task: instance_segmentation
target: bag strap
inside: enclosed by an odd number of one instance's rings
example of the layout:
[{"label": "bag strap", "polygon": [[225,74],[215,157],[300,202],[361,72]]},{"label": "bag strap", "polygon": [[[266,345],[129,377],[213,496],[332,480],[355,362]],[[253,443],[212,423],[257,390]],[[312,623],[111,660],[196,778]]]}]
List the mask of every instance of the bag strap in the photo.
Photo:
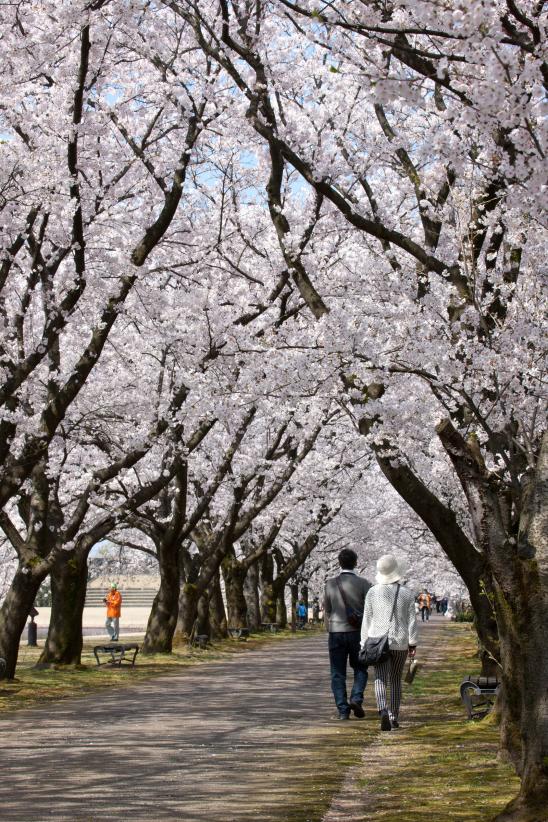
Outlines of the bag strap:
[{"label": "bag strap", "polygon": [[396,594],[394,601],[390,618],[390,623],[392,622],[394,615],[397,601],[399,593],[400,588],[400,584],[398,582]]},{"label": "bag strap", "polygon": [[345,607],[348,611],[350,607],[346,598],[343,587],[340,580],[340,576],[339,576],[335,578],[335,579]]}]

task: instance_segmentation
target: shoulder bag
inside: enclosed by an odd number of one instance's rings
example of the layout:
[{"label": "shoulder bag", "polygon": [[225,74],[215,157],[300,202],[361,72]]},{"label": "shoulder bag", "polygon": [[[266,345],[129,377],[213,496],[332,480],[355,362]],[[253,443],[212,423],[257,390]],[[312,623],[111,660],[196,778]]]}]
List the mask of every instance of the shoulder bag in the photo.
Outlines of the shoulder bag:
[{"label": "shoulder bag", "polygon": [[363,612],[360,612],[351,607],[348,602],[342,585],[339,577],[336,577],[336,582],[344,604],[346,613],[346,618],[349,625],[356,630],[360,630],[363,617]]},{"label": "shoulder bag", "polygon": [[[380,637],[368,637],[363,648],[359,651],[359,657],[360,663],[366,667],[376,665],[380,665],[388,659],[390,652],[388,632]],[[397,601],[399,593],[400,585],[398,584],[390,618],[389,625],[392,621],[394,616]]]}]

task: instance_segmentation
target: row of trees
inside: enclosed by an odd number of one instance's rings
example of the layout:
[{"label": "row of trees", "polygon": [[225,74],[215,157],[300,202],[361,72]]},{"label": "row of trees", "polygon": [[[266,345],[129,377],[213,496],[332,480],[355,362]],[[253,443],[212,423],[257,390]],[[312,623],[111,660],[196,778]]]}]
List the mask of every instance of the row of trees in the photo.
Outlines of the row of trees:
[{"label": "row of trees", "polygon": [[[548,663],[543,627],[548,621],[546,513],[545,353],[542,337],[545,190],[542,186],[546,150],[540,117],[547,84],[542,5],[534,0],[492,0],[480,3],[367,0],[361,1],[170,0],[128,4],[120,0],[10,5],[1,22],[7,57],[1,104],[3,127],[1,196],[3,245],[0,273],[2,335],[0,526],[18,555],[18,566],[0,616],[0,647],[12,673],[23,620],[45,575],[84,577],[87,553],[109,533],[154,544],[163,580],[152,616],[149,647],[169,647],[180,583],[190,615],[222,569],[236,613],[244,567],[255,554],[268,557],[281,538],[308,547],[326,531],[370,458],[430,531],[467,585],[486,655],[501,666],[504,689],[501,742],[523,780],[520,796],[500,819],[536,819],[548,799],[548,721],[543,711]],[[68,613],[48,650],[55,656],[78,639],[65,636]]]}]

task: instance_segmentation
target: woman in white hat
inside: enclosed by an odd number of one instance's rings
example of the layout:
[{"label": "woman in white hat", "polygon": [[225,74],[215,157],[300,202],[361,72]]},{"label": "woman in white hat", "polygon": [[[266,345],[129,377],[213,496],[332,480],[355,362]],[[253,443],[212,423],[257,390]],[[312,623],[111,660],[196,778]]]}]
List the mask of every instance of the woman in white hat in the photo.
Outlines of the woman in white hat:
[{"label": "woman in white hat", "polygon": [[[381,722],[381,730],[386,731],[399,727],[398,718],[401,699],[401,679],[408,654],[413,657],[416,650],[418,632],[415,611],[415,599],[413,593],[401,584],[403,572],[395,557],[387,554],[381,557],[377,562],[376,585],[372,586],[366,595],[361,632],[361,646],[363,647],[368,637],[381,637],[387,633],[391,653],[386,661],[375,667],[375,694]],[[389,708],[387,701],[387,683],[390,689],[390,703]]]}]

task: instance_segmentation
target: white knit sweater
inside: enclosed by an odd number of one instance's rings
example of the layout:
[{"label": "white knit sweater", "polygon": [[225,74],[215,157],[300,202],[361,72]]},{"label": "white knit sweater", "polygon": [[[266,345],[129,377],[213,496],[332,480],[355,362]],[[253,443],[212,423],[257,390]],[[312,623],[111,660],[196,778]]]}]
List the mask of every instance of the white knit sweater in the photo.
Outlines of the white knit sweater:
[{"label": "white knit sweater", "polygon": [[362,647],[368,637],[380,637],[388,632],[390,646],[391,650],[407,650],[409,645],[416,645],[418,638],[418,629],[416,619],[413,593],[408,589],[400,585],[397,604],[391,623],[390,617],[397,589],[397,583],[374,585],[368,592],[365,599],[361,636]]}]

